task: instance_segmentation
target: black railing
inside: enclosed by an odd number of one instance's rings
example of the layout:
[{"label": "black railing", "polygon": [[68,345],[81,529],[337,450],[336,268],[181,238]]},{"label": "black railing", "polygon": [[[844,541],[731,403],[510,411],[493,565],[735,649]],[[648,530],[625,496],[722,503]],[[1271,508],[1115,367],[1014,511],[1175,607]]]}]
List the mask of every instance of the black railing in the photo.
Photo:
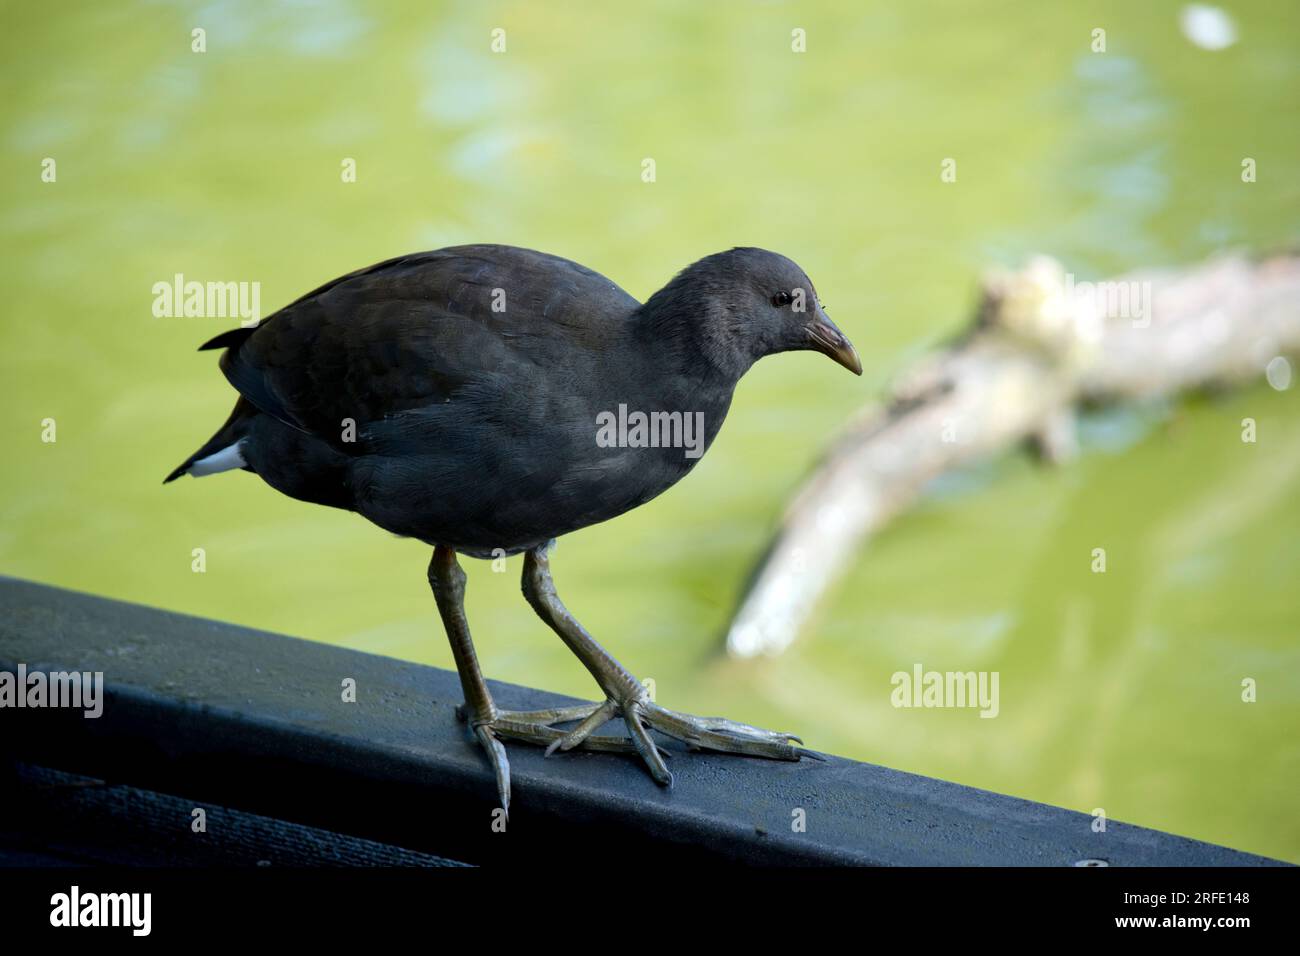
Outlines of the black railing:
[{"label": "black railing", "polygon": [[[1263,865],[1276,861],[1112,820],[1100,834],[1087,815],[841,758],[784,763],[702,754],[674,757],[675,788],[662,791],[626,756],[576,752],[548,759],[527,744],[510,747],[515,799],[505,832],[494,827],[495,790],[488,768],[453,713],[461,694],[453,672],[7,578],[0,578],[0,670],[103,672],[103,715],[91,720],[74,708],[0,707],[1,862],[67,862],[425,865],[589,859],[608,861],[612,846],[626,859],[781,864],[966,865]],[[497,683],[492,691],[506,708],[539,708],[573,701],[537,690]],[[343,681],[356,681],[356,701],[344,702]]]}]

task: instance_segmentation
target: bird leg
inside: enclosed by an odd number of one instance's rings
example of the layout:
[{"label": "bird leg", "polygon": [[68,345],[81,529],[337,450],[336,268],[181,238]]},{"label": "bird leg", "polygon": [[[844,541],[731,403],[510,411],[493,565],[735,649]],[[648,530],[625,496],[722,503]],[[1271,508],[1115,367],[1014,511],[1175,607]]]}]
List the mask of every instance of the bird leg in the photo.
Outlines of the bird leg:
[{"label": "bird leg", "polygon": [[[593,704],[533,711],[505,711],[497,708],[480,669],[463,608],[466,575],[459,566],[453,547],[437,546],[429,566],[428,577],[447,634],[466,701],[457,714],[467,722],[492,763],[502,807],[508,815],[510,795],[510,771],[505,749],[496,735],[519,739],[546,746],[563,741],[567,733],[550,725],[591,717]],[[627,752],[634,748],[625,738],[586,736],[582,742],[587,749]]]},{"label": "bird leg", "polygon": [[524,595],[537,613],[557,634],[585,666],[607,696],[605,701],[589,710],[580,724],[547,744],[547,754],[590,745],[595,730],[614,717],[622,716],[630,737],[630,741],[645,762],[655,782],[670,787],[673,779],[663,760],[662,752],[647,732],[651,728],[685,743],[692,750],[707,750],[784,760],[799,760],[802,752],[790,742],[803,742],[793,734],[773,732],[721,718],[702,718],[669,710],[654,703],[645,687],[588,633],[560,601],[550,571],[546,544],[526,552],[522,583]]}]

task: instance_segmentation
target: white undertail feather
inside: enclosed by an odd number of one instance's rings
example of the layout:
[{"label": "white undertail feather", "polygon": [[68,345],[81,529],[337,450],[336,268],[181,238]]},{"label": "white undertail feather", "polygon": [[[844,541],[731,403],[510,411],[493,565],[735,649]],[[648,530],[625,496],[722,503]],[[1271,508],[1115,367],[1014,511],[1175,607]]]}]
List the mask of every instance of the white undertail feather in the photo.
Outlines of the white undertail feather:
[{"label": "white undertail feather", "polygon": [[240,442],[236,442],[218,452],[195,461],[188,470],[188,474],[199,477],[244,467],[246,463],[240,451]]}]

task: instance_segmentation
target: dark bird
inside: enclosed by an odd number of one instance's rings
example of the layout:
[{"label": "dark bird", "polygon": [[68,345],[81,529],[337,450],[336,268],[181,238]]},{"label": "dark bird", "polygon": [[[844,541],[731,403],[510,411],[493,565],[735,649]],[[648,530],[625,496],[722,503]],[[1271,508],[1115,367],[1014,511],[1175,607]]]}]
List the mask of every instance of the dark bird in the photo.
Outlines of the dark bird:
[{"label": "dark bird", "polygon": [[[428,578],[449,639],[466,698],[461,713],[493,763],[502,807],[509,811],[509,767],[501,736],[545,745],[548,753],[577,747],[638,752],[659,784],[673,781],[648,727],[700,749],[788,760],[800,759],[795,737],[725,720],[680,714],[655,704],[642,684],[602,647],[560,602],[549,570],[549,545],[561,535],[615,517],[656,497],[690,472],[721,427],[740,377],[761,357],[790,350],[815,350],[861,375],[858,353],[825,313],[806,274],[788,258],[758,248],[738,248],[698,260],[642,304],[608,279],[570,260],[510,246],[472,245],[402,256],[335,279],[251,327],[230,330],[200,347],[224,350],[219,367],[240,395],[225,425],[165,480],[243,468],[290,497],[354,511],[389,532],[422,540],[434,548]],[[524,553],[522,592],[536,612],[582,662],[605,694],[603,703],[534,713],[498,710],[479,667],[463,608],[465,578],[456,553],[482,558]],[[593,733],[613,718],[623,718],[628,738]]]}]

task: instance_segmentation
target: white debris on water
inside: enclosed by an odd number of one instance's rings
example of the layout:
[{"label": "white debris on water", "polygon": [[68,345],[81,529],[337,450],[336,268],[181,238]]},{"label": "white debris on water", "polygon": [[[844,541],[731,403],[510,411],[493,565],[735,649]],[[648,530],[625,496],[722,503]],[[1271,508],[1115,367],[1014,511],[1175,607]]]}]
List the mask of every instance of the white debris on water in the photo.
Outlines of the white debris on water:
[{"label": "white debris on water", "polygon": [[1210,50],[1222,50],[1234,44],[1237,39],[1237,31],[1234,21],[1227,12],[1213,5],[1196,3],[1187,5],[1180,11],[1179,20],[1182,31],[1189,41],[1200,48]]}]

